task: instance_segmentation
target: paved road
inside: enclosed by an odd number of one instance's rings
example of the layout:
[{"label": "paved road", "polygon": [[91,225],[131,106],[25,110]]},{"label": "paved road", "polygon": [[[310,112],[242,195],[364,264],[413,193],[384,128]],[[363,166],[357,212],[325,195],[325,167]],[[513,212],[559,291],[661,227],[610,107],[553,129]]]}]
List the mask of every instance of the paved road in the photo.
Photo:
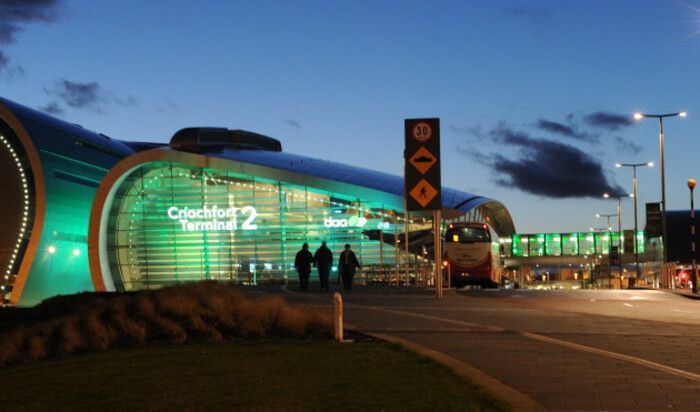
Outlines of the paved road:
[{"label": "paved road", "polygon": [[[402,341],[449,364],[512,401],[521,410],[552,410],[571,411],[588,410],[623,411],[700,410],[700,300],[692,300],[672,293],[653,291],[448,291],[439,302],[430,291],[410,289],[361,287],[343,294],[345,321],[365,332]],[[296,303],[331,305],[331,294],[290,292],[285,294],[287,300]]]}]

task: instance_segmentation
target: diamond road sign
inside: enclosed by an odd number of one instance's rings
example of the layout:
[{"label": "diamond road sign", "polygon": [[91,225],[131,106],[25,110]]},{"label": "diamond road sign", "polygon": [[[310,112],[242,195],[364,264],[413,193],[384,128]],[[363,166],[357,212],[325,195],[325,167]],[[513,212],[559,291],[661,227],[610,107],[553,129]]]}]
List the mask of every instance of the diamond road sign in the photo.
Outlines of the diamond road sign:
[{"label": "diamond road sign", "polygon": [[437,158],[430,153],[425,147],[421,147],[409,160],[410,163],[423,174],[424,174],[437,162]]},{"label": "diamond road sign", "polygon": [[423,178],[409,193],[410,197],[411,197],[423,207],[424,207],[431,202],[439,192],[433,187]]}]

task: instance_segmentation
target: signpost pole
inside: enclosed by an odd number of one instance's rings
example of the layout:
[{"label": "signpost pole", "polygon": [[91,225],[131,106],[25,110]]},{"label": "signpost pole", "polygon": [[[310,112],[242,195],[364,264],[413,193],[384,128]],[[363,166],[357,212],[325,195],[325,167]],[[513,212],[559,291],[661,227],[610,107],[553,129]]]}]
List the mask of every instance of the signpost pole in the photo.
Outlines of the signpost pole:
[{"label": "signpost pole", "polygon": [[[400,281],[400,266],[399,251],[400,251],[399,247],[398,228],[398,224],[395,224],[394,227],[395,231],[394,236],[394,246],[395,250],[394,263],[394,274],[397,288],[399,287]],[[390,283],[391,286],[391,280]]]},{"label": "signpost pole", "polygon": [[436,299],[443,299],[442,280],[442,267],[441,263],[442,259],[442,251],[441,228],[440,222],[441,218],[441,213],[440,208],[434,211],[434,246],[435,277]]},{"label": "signpost pole", "polygon": [[698,277],[698,269],[696,263],[695,224],[694,201],[693,194],[693,190],[696,185],[696,181],[693,179],[689,179],[687,183],[690,190],[690,207],[691,239],[691,251],[692,273],[692,291],[695,295],[699,292]]},{"label": "signpost pole", "polygon": [[406,201],[404,197],[405,223],[405,286],[409,286],[410,282],[409,275],[409,266],[410,262],[409,251],[409,215],[408,211],[406,207]]},{"label": "signpost pole", "polygon": [[[437,299],[442,299],[442,272],[441,263],[442,259],[441,220],[440,212],[442,207],[440,165],[440,131],[439,118],[432,118],[428,119],[405,119],[405,149],[404,153],[405,161],[404,177],[405,187],[405,205],[406,217],[408,217],[408,211],[433,211],[434,237],[434,255],[436,295]],[[406,252],[408,256],[408,223],[406,223]],[[408,272],[406,272],[406,279],[408,282]]]}]

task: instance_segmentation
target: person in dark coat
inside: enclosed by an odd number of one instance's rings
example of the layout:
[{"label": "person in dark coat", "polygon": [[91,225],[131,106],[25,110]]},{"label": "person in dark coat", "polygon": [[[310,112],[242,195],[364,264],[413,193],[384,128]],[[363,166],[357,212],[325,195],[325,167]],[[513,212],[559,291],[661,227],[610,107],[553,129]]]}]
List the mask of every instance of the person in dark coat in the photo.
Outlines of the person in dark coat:
[{"label": "person in dark coat", "polygon": [[329,289],[328,283],[330,271],[332,266],[333,260],[332,252],[327,246],[326,241],[323,241],[321,247],[315,252],[314,257],[314,267],[317,267],[318,269],[321,291],[328,291]]},{"label": "person in dark coat", "polygon": [[313,257],[309,249],[308,243],[304,243],[301,250],[297,252],[294,265],[298,273],[300,282],[300,291],[308,291],[308,283],[311,270],[311,265],[313,262]]},{"label": "person in dark coat", "polygon": [[340,272],[344,287],[345,290],[350,290],[353,282],[354,273],[356,268],[361,269],[361,267],[354,252],[351,249],[350,244],[346,244],[345,249],[341,254],[339,260],[339,264]]}]

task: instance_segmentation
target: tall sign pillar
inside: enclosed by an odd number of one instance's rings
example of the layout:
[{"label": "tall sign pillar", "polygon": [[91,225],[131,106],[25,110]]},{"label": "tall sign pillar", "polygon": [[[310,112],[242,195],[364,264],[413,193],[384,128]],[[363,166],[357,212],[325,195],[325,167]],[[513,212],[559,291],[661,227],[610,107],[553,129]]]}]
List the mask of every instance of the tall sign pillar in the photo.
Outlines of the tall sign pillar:
[{"label": "tall sign pillar", "polygon": [[440,155],[440,139],[439,118],[428,118],[426,119],[405,119],[405,195],[407,211],[433,211],[434,230],[435,274],[436,298],[442,300],[442,280],[441,263],[442,259],[441,220],[441,178]]}]

